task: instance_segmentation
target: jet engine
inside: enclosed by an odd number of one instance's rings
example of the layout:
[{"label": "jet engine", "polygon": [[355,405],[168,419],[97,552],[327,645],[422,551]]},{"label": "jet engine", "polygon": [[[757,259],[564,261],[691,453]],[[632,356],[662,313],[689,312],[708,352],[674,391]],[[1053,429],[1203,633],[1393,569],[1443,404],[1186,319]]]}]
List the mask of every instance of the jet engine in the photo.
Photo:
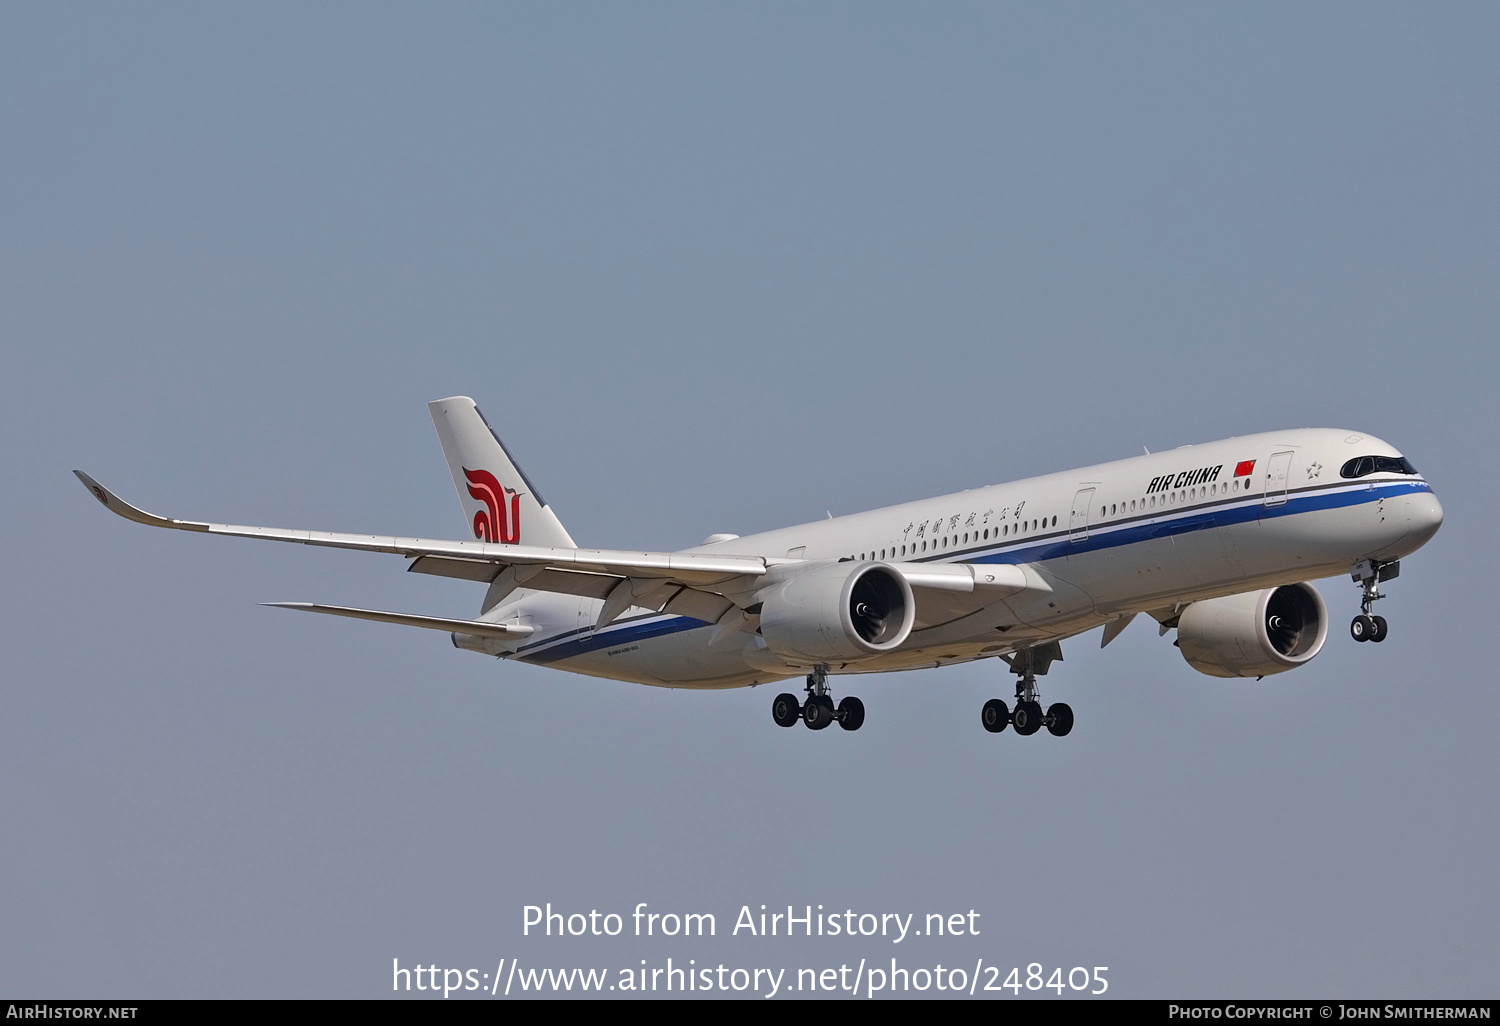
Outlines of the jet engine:
[{"label": "jet engine", "polygon": [[859,564],[844,562],[800,569],[763,598],[760,614],[760,632],[770,650],[785,660],[808,664],[848,662],[895,650],[906,640],[914,624],[915,604],[910,585],[897,570],[885,564],[870,562]]},{"label": "jet engine", "polygon": [[1306,663],[1318,653],[1326,639],[1328,627],[1326,606],[1319,593],[1309,584],[1302,583],[1192,603],[1181,612],[1178,624],[1178,645],[1187,662],[1201,673],[1218,677],[1258,677],[1282,672]]}]

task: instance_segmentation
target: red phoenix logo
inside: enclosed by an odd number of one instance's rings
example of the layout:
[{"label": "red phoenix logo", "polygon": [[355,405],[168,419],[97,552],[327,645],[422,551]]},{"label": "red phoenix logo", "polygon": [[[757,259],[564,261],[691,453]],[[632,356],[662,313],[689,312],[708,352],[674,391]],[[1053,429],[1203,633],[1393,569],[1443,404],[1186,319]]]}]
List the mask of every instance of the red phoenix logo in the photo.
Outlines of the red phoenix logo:
[{"label": "red phoenix logo", "polygon": [[[476,512],[473,523],[474,536],[482,541],[515,544],[519,541],[519,493],[503,488],[493,474],[483,470],[471,471],[464,467],[464,474],[468,481],[468,490],[471,497],[484,503],[486,509]],[[505,499],[509,495],[510,507],[507,515]]]}]

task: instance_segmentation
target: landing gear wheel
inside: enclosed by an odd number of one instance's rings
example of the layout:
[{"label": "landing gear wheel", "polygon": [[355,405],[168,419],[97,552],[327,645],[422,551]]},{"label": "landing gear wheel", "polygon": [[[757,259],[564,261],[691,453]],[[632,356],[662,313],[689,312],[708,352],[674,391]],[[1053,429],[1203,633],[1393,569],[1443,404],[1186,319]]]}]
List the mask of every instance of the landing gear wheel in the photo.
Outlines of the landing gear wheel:
[{"label": "landing gear wheel", "polygon": [[999,699],[990,699],[983,707],[981,716],[984,728],[991,733],[1002,733],[1011,721],[1010,710],[1005,702]]},{"label": "landing gear wheel", "polygon": [[785,727],[790,727],[796,724],[802,717],[802,708],[795,695],[784,693],[777,696],[773,703],[773,719],[778,726]]},{"label": "landing gear wheel", "polygon": [[843,729],[850,731],[858,730],[864,721],[865,711],[862,701],[856,697],[847,696],[839,702],[836,714],[836,718]]},{"label": "landing gear wheel", "polygon": [[1351,636],[1357,641],[1382,642],[1387,637],[1388,629],[1385,618],[1372,613],[1375,601],[1385,597],[1378,589],[1379,583],[1399,577],[1400,561],[1381,562],[1368,559],[1355,564],[1351,571],[1351,577],[1362,587],[1361,614],[1355,617],[1351,625]]},{"label": "landing gear wheel", "polygon": [[1066,736],[1071,730],[1074,723],[1074,716],[1070,706],[1065,703],[1055,703],[1048,708],[1046,718],[1048,731],[1055,736]]},{"label": "landing gear wheel", "polygon": [[831,724],[835,717],[835,713],[832,701],[825,696],[815,696],[803,706],[803,720],[811,730],[822,730]]},{"label": "landing gear wheel", "polygon": [[1012,715],[1012,722],[1017,733],[1026,736],[1036,733],[1043,725],[1043,713],[1039,703],[1032,701],[1018,702],[1015,710]]}]

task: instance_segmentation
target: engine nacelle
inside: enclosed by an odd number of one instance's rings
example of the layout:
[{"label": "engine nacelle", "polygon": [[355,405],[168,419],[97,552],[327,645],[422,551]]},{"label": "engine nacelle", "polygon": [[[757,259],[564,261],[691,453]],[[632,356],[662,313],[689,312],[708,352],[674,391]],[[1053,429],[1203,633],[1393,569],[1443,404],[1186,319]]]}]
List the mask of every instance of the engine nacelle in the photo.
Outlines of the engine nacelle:
[{"label": "engine nacelle", "polygon": [[1303,583],[1191,603],[1181,612],[1178,624],[1178,645],[1186,661],[1199,672],[1218,677],[1257,677],[1283,672],[1308,662],[1320,651],[1328,632],[1327,609],[1319,593],[1310,584]]},{"label": "engine nacelle", "polygon": [[812,567],[797,571],[763,598],[760,616],[760,632],[770,650],[784,659],[807,664],[842,662],[864,659],[897,649],[907,638],[914,623],[915,603],[909,583],[895,568],[874,561],[858,564],[844,562]]}]

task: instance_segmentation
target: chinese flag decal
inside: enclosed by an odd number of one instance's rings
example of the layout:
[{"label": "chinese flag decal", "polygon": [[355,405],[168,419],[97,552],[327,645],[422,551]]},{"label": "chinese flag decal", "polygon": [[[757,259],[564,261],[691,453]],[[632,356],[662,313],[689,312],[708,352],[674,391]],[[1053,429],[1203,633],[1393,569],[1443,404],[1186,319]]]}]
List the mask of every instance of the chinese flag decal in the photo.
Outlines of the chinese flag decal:
[{"label": "chinese flag decal", "polygon": [[1237,464],[1234,475],[1236,478],[1250,475],[1253,471],[1255,463],[1254,459],[1249,461],[1242,461]]}]

